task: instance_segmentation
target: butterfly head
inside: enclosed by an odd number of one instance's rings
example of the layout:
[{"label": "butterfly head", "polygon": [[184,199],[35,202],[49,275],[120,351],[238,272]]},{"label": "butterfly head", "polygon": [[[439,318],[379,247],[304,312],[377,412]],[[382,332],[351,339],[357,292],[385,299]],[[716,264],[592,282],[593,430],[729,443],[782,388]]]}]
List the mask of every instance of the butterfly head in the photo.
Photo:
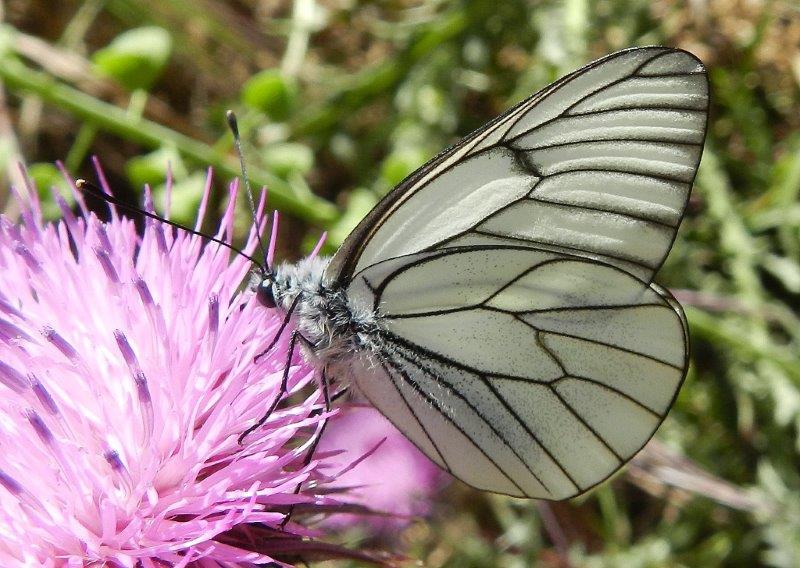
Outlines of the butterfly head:
[{"label": "butterfly head", "polygon": [[277,304],[275,297],[275,282],[274,273],[270,270],[268,270],[263,273],[263,277],[258,283],[255,290],[257,300],[263,307],[270,308],[275,308]]},{"label": "butterfly head", "polygon": [[324,269],[328,262],[328,258],[314,257],[300,260],[296,263],[282,263],[272,266],[260,266],[258,271],[253,271],[250,282],[250,289],[254,291],[257,300],[261,306],[269,309],[276,308],[285,312],[292,312],[300,301],[319,307],[324,304],[326,294],[322,281],[324,274]]}]

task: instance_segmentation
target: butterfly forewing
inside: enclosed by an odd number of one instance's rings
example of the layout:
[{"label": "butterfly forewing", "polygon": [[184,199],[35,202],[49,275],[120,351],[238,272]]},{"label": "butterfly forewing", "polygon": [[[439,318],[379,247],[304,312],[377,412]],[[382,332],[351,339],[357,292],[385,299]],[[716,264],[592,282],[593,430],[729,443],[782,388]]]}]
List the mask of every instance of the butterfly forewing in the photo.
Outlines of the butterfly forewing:
[{"label": "butterfly forewing", "polygon": [[660,47],[624,50],[595,62],[547,87],[435,158],[394,189],[352,233],[334,257],[326,273],[327,280],[346,284],[359,270],[388,258],[443,247],[478,244],[511,244],[553,249],[603,260],[649,281],[662,263],[674,239],[700,159],[706,127],[708,84],[703,64],[687,52]]},{"label": "butterfly forewing", "polygon": [[665,416],[682,383],[688,363],[688,333],[682,310],[670,294],[651,282],[673,243],[699,163],[706,126],[709,90],[703,65],[692,55],[679,50],[655,47],[625,50],[588,65],[532,96],[429,162],[384,198],[342,245],[326,270],[325,281],[343,286],[351,304],[378,314],[377,350],[369,359],[354,358],[354,379],[363,394],[434,461],[474,487],[512,495],[560,499],[579,494],[611,475],[646,443]]}]

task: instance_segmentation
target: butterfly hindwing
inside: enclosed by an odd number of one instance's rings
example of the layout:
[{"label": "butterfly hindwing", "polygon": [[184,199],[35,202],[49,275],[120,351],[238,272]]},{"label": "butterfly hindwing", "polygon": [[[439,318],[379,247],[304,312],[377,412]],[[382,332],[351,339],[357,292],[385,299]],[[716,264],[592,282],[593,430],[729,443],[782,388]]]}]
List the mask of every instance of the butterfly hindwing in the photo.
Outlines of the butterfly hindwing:
[{"label": "butterfly hindwing", "polygon": [[524,247],[455,247],[393,259],[364,270],[347,292],[355,303],[381,305],[382,350],[371,370],[354,373],[357,386],[390,420],[435,461],[466,482],[483,489],[520,496],[560,499],[581,493],[611,475],[646,443],[666,414],[683,379],[687,362],[687,336],[682,311],[666,292],[636,278],[614,266],[561,253]]}]

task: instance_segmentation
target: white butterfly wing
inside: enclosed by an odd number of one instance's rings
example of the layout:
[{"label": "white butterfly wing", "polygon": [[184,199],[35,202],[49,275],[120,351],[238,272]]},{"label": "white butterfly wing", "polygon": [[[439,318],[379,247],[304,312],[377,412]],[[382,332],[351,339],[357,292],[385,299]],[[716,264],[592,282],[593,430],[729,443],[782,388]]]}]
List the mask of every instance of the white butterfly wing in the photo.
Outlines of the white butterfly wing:
[{"label": "white butterfly wing", "polygon": [[524,101],[429,162],[387,195],[348,237],[326,270],[326,280],[346,284],[358,271],[386,259],[423,251],[471,244],[510,244],[546,248],[602,260],[649,281],[658,270],[674,240],[700,159],[706,127],[708,84],[703,63],[687,52],[661,47],[648,47],[617,52],[580,69]]},{"label": "white butterfly wing", "polygon": [[376,310],[380,316],[379,351],[370,361],[353,359],[353,376],[360,390],[432,460],[475,487],[512,495],[558,499],[581,493],[609,476],[646,443],[666,414],[682,382],[687,365],[687,327],[680,307],[667,292],[650,283],[673,243],[700,159],[708,109],[708,83],[703,65],[691,54],[666,47],[628,49],[594,62],[537,93],[429,162],[388,194],[348,237],[326,270],[325,281],[345,287],[350,303],[357,309]]},{"label": "white butterfly wing", "polygon": [[616,267],[570,255],[532,248],[475,246],[414,254],[379,263],[363,271],[347,290],[353,304],[381,308],[381,354],[372,361],[361,361],[352,375],[360,391],[431,459],[470,485],[482,489],[519,496],[560,500],[585,491],[611,475],[646,443],[665,416],[683,380],[687,363],[686,325],[680,307],[665,291],[647,284]]}]

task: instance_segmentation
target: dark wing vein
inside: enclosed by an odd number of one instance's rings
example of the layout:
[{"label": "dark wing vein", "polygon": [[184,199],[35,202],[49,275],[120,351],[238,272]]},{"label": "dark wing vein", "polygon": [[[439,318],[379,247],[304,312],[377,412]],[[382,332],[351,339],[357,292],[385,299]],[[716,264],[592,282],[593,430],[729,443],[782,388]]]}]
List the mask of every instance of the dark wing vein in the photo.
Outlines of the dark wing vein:
[{"label": "dark wing vein", "polygon": [[[390,331],[382,330],[381,334],[383,341],[388,341],[418,355],[433,359],[447,366],[472,374],[480,374],[481,372],[465,364],[444,356],[436,352],[418,345],[407,340]],[[492,376],[512,380],[522,380],[533,383],[542,384],[547,384],[547,381],[539,380],[528,377],[499,373],[492,373]]]},{"label": "dark wing vein", "polygon": [[[588,260],[593,258],[585,256],[587,252],[577,247],[559,243],[542,241],[537,239],[518,237],[481,230],[474,230],[472,233],[485,236],[508,240],[521,243],[527,243],[531,249],[536,247],[534,245],[542,246],[542,250],[548,250],[552,251],[552,248],[548,249],[548,247],[552,247],[556,249],[566,249],[568,251],[576,251],[572,254],[577,258]],[[651,269],[651,267],[639,261],[624,257],[603,252],[604,253],[596,252],[596,256],[608,258],[637,265],[645,269]],[[553,252],[562,252],[561,250],[557,250]]]},{"label": "dark wing vein", "polygon": [[577,420],[586,428],[590,431],[595,438],[607,449],[612,453],[619,463],[624,463],[626,460],[621,456],[618,453],[591,425],[587,423],[585,419],[576,411],[572,407],[555,388],[550,387],[550,390],[558,399],[561,403],[570,413]]},{"label": "dark wing vein", "polygon": [[[402,358],[428,376],[440,386],[464,402],[491,430],[497,437],[517,458],[525,468],[546,490],[551,491],[548,487],[530,467],[520,453],[478,408],[470,400],[441,377],[431,368],[408,356],[401,353]],[[475,375],[494,395],[507,411],[555,464],[564,475],[577,489],[581,489],[565,468],[532,431],[527,424],[479,371],[473,370],[470,374]],[[464,431],[460,426],[456,425],[462,432],[501,472],[503,470],[496,463],[469,434]],[[439,354],[435,354],[437,360],[446,366],[453,361]],[[504,472],[502,473],[518,488],[524,493],[526,492]],[[456,423],[437,407],[438,411],[451,422]],[[433,354],[426,350],[426,357]]]},{"label": "dark wing vein", "polygon": [[[489,454],[472,437],[462,426],[445,412],[433,396],[425,391],[409,374],[405,372],[395,363],[390,363],[400,374],[404,381],[441,415],[465,436],[480,453],[484,455],[505,478],[525,495],[525,490],[517,484]],[[419,371],[429,376],[440,385],[462,400],[492,431],[515,455],[545,489],[545,484],[541,482],[522,459],[494,427],[474,406],[468,399],[445,382],[421,366],[406,355],[400,353],[401,357],[409,364],[419,369]],[[428,438],[431,438],[424,426],[420,423]]]},{"label": "dark wing vein", "polygon": [[568,203],[544,199],[532,196],[528,196],[527,200],[544,203],[550,206],[559,207],[566,209],[578,209],[612,214],[622,217],[626,217],[635,220],[665,227],[669,229],[673,229],[675,225],[650,218],[636,215],[618,210],[611,210],[587,205],[572,203]]},{"label": "dark wing vein", "polygon": [[[596,310],[623,309],[645,307],[653,307],[664,308],[666,305],[659,303],[637,303],[635,304],[603,304],[559,307],[544,308],[521,311],[513,313],[520,315],[536,314],[560,312],[568,312],[588,310],[589,311]],[[484,306],[488,309],[498,309],[488,306]]]},{"label": "dark wing vein", "polygon": [[[407,379],[405,371],[397,366],[388,356],[385,361],[381,361],[381,366],[391,381],[393,386],[398,393],[407,409],[413,417],[428,440],[445,466],[448,472],[452,471],[446,459],[437,444],[432,438],[412,407],[408,401],[406,396],[398,386],[395,378],[391,371],[392,370],[396,372],[417,392],[422,395],[419,388],[415,387],[412,381]],[[391,370],[387,368],[387,364],[391,366]],[[408,435],[407,438],[412,439]]]},{"label": "dark wing vein", "polygon": [[573,334],[545,329],[541,329],[520,317],[516,314],[512,314],[516,319],[533,329],[547,334],[571,338],[606,347],[633,355],[645,358],[650,360],[670,367],[679,371],[683,371],[684,367],[675,365],[648,354],[638,352],[622,346],[601,341]]},{"label": "dark wing vein", "polygon": [[535,337],[537,345],[554,361],[564,375],[569,374],[560,358],[554,354],[550,348],[545,344],[541,336],[541,330],[535,330]]},{"label": "dark wing vein", "polygon": [[[667,105],[662,106],[658,105],[637,105],[636,107],[630,108],[617,108],[603,109],[575,112],[569,113],[567,117],[584,117],[601,115],[606,114],[613,114],[646,111],[663,111],[673,113],[690,113],[705,114],[703,110],[695,107],[683,107]],[[556,120],[563,117],[559,115]],[[517,139],[519,135],[512,138]]]},{"label": "dark wing vein", "polygon": [[662,419],[664,415],[656,410],[648,406],[634,397],[628,394],[623,391],[605,383],[592,378],[574,374],[565,373],[565,376],[558,379],[553,380],[550,384],[554,386],[563,381],[573,379],[593,384],[601,388],[617,395],[625,399],[639,407],[643,410],[657,418]]},{"label": "dark wing vein", "polygon": [[613,146],[614,143],[635,142],[643,145],[672,146],[686,146],[695,147],[702,146],[703,142],[695,142],[677,141],[664,138],[657,138],[647,139],[628,137],[622,138],[602,138],[596,139],[590,138],[530,146],[526,146],[518,148],[508,148],[518,150],[526,153],[573,146],[600,144],[600,145]]}]

